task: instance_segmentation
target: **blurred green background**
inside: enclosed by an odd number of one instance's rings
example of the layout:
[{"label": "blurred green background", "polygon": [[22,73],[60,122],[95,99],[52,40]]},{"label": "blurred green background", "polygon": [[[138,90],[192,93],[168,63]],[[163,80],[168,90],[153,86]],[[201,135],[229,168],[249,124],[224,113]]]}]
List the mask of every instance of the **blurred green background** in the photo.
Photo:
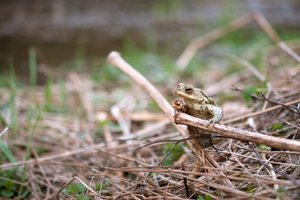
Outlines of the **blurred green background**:
[{"label": "blurred green background", "polygon": [[[109,51],[114,50],[122,52],[132,64],[137,65],[160,67],[172,72],[171,67],[190,40],[226,23],[250,11],[259,11],[274,25],[284,39],[291,39],[299,36],[300,20],[300,1],[267,1],[259,0],[237,1],[201,1],[189,0],[185,1],[175,0],[158,1],[136,0],[127,1],[121,0],[112,1],[106,0],[97,1],[65,0],[44,1],[32,0],[22,1],[16,0],[0,1],[0,66],[2,79],[6,77],[13,66],[19,80],[29,84],[30,69],[29,65],[36,59],[37,63],[37,84],[43,84],[47,83],[47,73],[41,73],[41,65],[53,68],[89,72],[96,70],[97,74],[102,66]],[[198,55],[198,63],[205,62],[214,58],[218,57],[218,53],[224,54],[228,49],[238,54],[260,43],[269,43],[267,38],[261,39],[264,34],[257,30],[257,25],[252,25],[225,38],[215,45],[217,52],[213,49],[207,49]],[[164,79],[163,75],[157,78]],[[115,72],[106,72],[110,74]]]}]

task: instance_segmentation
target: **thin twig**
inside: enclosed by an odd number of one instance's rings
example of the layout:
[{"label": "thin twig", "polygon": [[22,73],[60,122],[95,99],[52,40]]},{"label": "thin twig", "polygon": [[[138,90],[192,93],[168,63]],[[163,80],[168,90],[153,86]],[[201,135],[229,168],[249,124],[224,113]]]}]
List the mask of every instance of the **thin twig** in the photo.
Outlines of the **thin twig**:
[{"label": "thin twig", "polygon": [[300,152],[300,141],[281,138],[270,136],[256,132],[245,130],[224,125],[218,124],[213,125],[215,126],[206,126],[208,125],[208,121],[193,117],[189,115],[182,113],[178,113],[178,115],[176,115],[176,121],[181,124],[189,125],[197,127],[215,133],[217,133],[228,138],[244,141],[248,142],[252,142],[258,144],[264,144],[268,146],[280,149],[297,151]]},{"label": "thin twig", "polygon": [[143,129],[137,131],[133,133],[128,137],[121,136],[119,139],[120,140],[126,140],[143,139],[147,137],[150,137],[157,134],[158,130],[161,129],[170,123],[171,122],[167,119],[165,119],[163,120],[158,122],[153,125],[147,127]]},{"label": "thin twig", "polygon": [[251,173],[249,171],[241,162],[236,156],[234,152],[233,153],[231,148],[232,144],[232,140],[233,142],[232,138],[229,143],[229,145],[228,149],[231,154],[231,155],[235,161],[235,162],[239,164],[239,166],[241,166],[246,174],[250,176],[251,176]]},{"label": "thin twig", "polygon": [[[129,95],[128,95],[119,102],[111,107],[111,112],[114,117],[117,121],[122,130],[123,134],[123,137],[130,137],[131,135],[131,130],[130,132],[131,126],[131,122],[128,118],[122,111],[126,109],[126,111],[131,110],[132,108],[131,104],[129,103],[133,101],[133,98]],[[127,140],[127,144],[131,144],[132,142],[133,141]]]},{"label": "thin twig", "polygon": [[[180,170],[180,166],[159,166],[161,167],[153,166],[144,166],[142,167],[134,166],[132,167],[102,167],[101,171],[105,170],[106,171],[112,171],[133,172],[144,172],[163,173],[167,173],[169,172],[189,175],[198,176],[207,176],[214,177],[218,176],[218,175],[214,173],[194,172],[190,170],[192,168],[188,167],[185,167],[189,170]],[[253,174],[244,174],[243,177],[239,177],[228,175],[227,177],[231,179],[236,181],[241,180],[246,181],[250,181],[254,183],[258,182],[254,179],[259,179],[259,183],[273,184],[275,183],[284,186],[292,186],[296,184],[291,179],[290,181],[284,180],[275,180],[271,178],[266,177]],[[61,165],[77,167],[89,169],[91,166],[85,165],[78,163],[74,163],[54,162],[52,161],[48,163],[50,164],[57,165]],[[91,176],[95,176],[99,175],[100,172],[99,172],[95,174],[88,174]],[[232,172],[234,171],[229,170],[229,169],[225,171]],[[92,166],[92,167],[96,168],[98,166]],[[207,166],[202,168],[207,169]],[[257,159],[258,160],[259,159],[255,157],[255,159]],[[273,164],[277,164],[279,163],[275,163]]]},{"label": "thin twig", "polygon": [[253,98],[263,101],[267,101],[274,104],[279,105],[280,105],[285,108],[289,109],[294,112],[297,112],[300,116],[300,111],[297,106],[289,105],[273,100],[272,100],[268,98],[262,93],[260,93],[261,97],[250,93],[243,90],[239,88],[235,87],[234,86],[233,90],[239,91],[244,93],[252,97]]},{"label": "thin twig", "polygon": [[98,144],[82,148],[65,152],[52,155],[43,157],[39,157],[38,159],[32,159],[25,161],[21,161],[14,163],[1,164],[0,169],[10,168],[11,167],[23,165],[33,164],[39,162],[39,163],[51,160],[56,159],[62,158],[75,155],[82,153],[86,153],[95,152],[99,149],[100,149],[106,146],[105,145],[104,143],[99,143],[101,144]]},{"label": "thin twig", "polygon": [[266,81],[266,77],[258,71],[256,67],[248,61],[244,59],[234,56],[232,56],[234,60],[235,60],[247,69],[258,79],[262,82],[265,82]]},{"label": "thin twig", "polygon": [[[225,124],[235,123],[246,119],[248,118],[257,116],[268,113],[269,112],[274,111],[283,107],[282,105],[277,105],[272,107],[271,107],[264,110],[262,110],[255,112],[243,115],[244,116],[240,116],[233,118],[225,120],[222,122]],[[293,105],[299,103],[300,103],[300,98],[286,103],[284,104],[287,106]]]},{"label": "thin twig", "polygon": [[[0,169],[4,169],[13,167],[17,166],[34,164],[38,162],[40,162],[39,163],[57,159],[59,159],[67,157],[81,154],[86,153],[94,153],[102,150],[105,146],[105,144],[104,143],[100,143],[98,144],[97,144],[77,149],[51,155],[42,157],[40,157],[37,159],[32,159],[24,161],[21,161],[13,163],[8,163],[0,165]],[[128,144],[122,144],[120,145],[115,147],[109,148],[111,147],[107,147],[107,151],[110,151],[119,149],[128,148]],[[131,144],[131,146],[136,146],[140,144],[141,143],[136,142],[136,143]]]},{"label": "thin twig", "polygon": [[123,191],[126,195],[130,195],[133,199],[138,200],[140,199],[135,196],[137,195],[135,195],[131,192],[128,190],[126,190],[119,186],[113,183],[108,180],[105,180],[114,187],[115,187],[119,190]]},{"label": "thin twig", "polygon": [[[187,180],[184,176],[183,179],[183,180],[186,193],[187,198],[189,198],[190,197],[188,183],[187,185]],[[185,171],[185,167],[183,162],[182,165],[182,171]]]},{"label": "thin twig", "polygon": [[290,48],[284,43],[276,32],[272,27],[268,21],[264,17],[264,16],[257,12],[251,12],[246,14],[239,18],[232,21],[227,24],[208,33],[203,36],[193,39],[188,45],[180,56],[176,62],[176,64],[180,70],[183,70],[194,56],[198,50],[227,35],[228,34],[240,29],[251,23],[254,20],[259,26],[267,35],[271,40],[275,43],[286,53],[295,60],[300,63],[300,57]]},{"label": "thin twig", "polygon": [[57,199],[59,199],[59,195],[63,190],[64,189],[69,185],[75,180],[77,180],[87,188],[87,190],[91,191],[95,196],[98,196],[98,193],[96,192],[91,188],[83,181],[78,177],[76,176],[74,176],[71,180],[64,184],[57,193],[56,198]]},{"label": "thin twig", "polygon": [[216,29],[208,33],[203,36],[201,36],[192,40],[191,41],[180,56],[176,62],[176,64],[180,70],[183,70],[187,65],[193,57],[198,49],[202,48],[223,37],[228,34],[237,30],[245,26],[251,22],[252,20],[251,13],[250,13],[232,21],[226,25]]},{"label": "thin twig", "polygon": [[8,127],[7,127],[0,133],[0,137],[5,134],[8,130]]}]

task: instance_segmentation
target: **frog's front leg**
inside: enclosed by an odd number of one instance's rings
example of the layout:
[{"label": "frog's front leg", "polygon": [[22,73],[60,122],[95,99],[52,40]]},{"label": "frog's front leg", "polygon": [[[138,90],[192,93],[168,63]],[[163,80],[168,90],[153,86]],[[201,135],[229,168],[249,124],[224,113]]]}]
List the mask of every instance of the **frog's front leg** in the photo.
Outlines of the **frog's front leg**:
[{"label": "frog's front leg", "polygon": [[197,114],[192,115],[198,117],[200,117],[198,118],[209,120],[209,124],[208,125],[217,123],[217,122],[221,121],[221,120],[223,116],[223,112],[221,108],[217,106],[209,104],[195,104],[194,107],[195,111],[197,111]]},{"label": "frog's front leg", "polygon": [[210,124],[214,124],[220,122],[223,116],[223,112],[222,108],[219,107],[214,105],[206,105],[210,108],[208,108],[211,112],[213,117],[209,120],[209,122],[208,127]]},{"label": "frog's front leg", "polygon": [[187,113],[187,108],[184,101],[181,99],[176,99],[172,102],[172,106],[174,109],[174,123],[177,124],[177,117],[180,112]]}]

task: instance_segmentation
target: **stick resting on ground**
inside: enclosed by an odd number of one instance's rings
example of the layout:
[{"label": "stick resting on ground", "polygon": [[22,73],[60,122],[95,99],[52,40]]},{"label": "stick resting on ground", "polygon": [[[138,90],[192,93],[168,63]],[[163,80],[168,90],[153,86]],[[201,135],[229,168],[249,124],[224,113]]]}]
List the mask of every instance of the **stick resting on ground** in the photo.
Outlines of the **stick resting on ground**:
[{"label": "stick resting on ground", "polygon": [[258,144],[264,144],[271,147],[281,149],[287,150],[298,151],[300,152],[300,141],[281,138],[270,136],[256,132],[245,130],[224,125],[219,124],[215,124],[211,126],[207,127],[207,122],[208,121],[197,118],[191,116],[183,113],[178,113],[175,120],[178,124],[182,124],[189,125],[197,127],[211,131],[215,133],[217,133],[228,138],[244,141],[248,142],[252,142]]}]

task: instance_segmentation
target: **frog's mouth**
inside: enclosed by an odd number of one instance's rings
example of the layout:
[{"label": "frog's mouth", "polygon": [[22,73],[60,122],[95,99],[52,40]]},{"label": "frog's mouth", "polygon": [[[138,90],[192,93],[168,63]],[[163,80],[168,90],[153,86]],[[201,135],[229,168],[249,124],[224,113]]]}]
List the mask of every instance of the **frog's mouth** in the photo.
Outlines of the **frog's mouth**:
[{"label": "frog's mouth", "polygon": [[186,93],[182,91],[175,91],[175,94],[185,99],[190,100],[197,101],[197,98],[192,95]]}]

